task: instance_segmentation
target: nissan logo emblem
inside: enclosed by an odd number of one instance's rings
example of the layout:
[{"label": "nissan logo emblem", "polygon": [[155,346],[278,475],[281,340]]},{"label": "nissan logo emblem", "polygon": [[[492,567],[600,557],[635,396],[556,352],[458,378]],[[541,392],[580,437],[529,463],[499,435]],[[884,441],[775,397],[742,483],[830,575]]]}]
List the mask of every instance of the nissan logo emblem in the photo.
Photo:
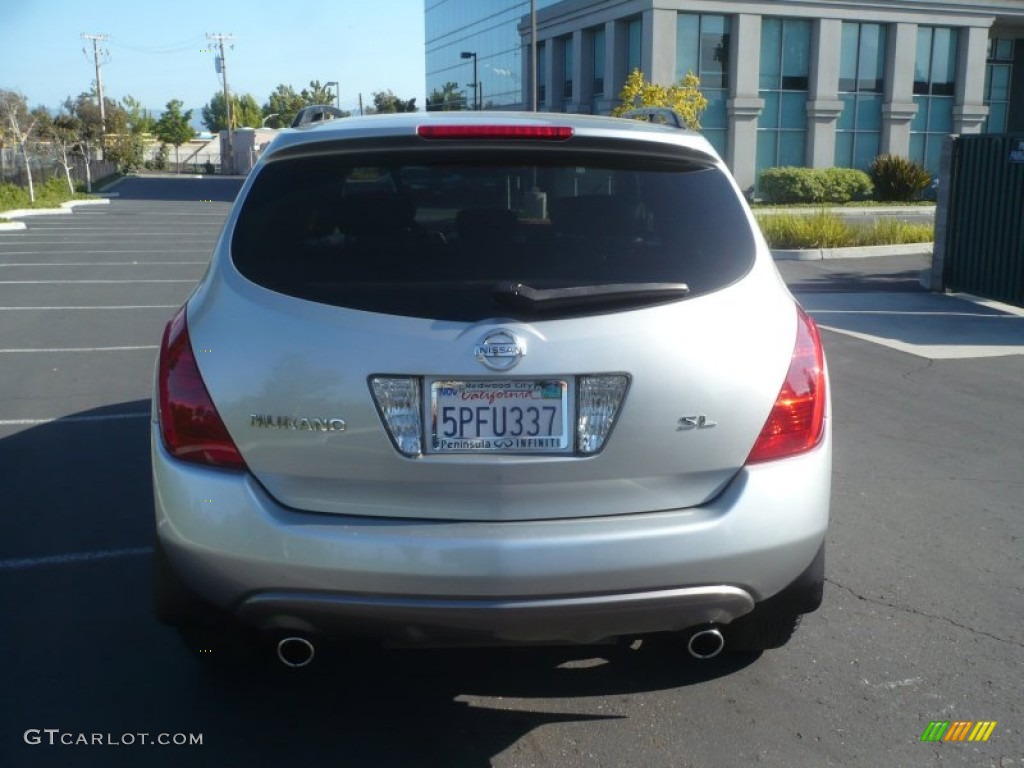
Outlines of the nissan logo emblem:
[{"label": "nissan logo emblem", "polygon": [[526,343],[520,338],[503,328],[488,334],[475,346],[474,353],[478,361],[490,369],[498,371],[505,371],[515,367],[526,353]]}]

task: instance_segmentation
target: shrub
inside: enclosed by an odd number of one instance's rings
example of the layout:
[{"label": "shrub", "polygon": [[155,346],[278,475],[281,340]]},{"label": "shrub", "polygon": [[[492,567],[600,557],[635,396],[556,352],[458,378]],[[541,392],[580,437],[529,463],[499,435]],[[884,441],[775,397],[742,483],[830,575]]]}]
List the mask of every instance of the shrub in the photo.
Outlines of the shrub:
[{"label": "shrub", "polygon": [[27,189],[11,183],[0,184],[0,211],[20,209],[29,207],[30,203],[29,197]]},{"label": "shrub", "polygon": [[874,182],[876,198],[881,201],[907,202],[917,198],[931,184],[931,175],[924,167],[906,158],[890,155],[879,155],[872,163],[870,170],[871,177]]},{"label": "shrub", "polygon": [[777,167],[763,170],[760,176],[760,189],[768,201],[775,204],[813,203],[818,204],[839,204],[865,199],[871,195],[872,185],[870,177],[861,170],[846,168],[821,168]]},{"label": "shrub", "polygon": [[168,166],[169,148],[167,144],[161,143],[151,161],[150,162],[150,166],[153,170],[162,171],[166,170]]},{"label": "shrub", "polygon": [[815,178],[810,169],[794,167],[778,167],[765,169],[761,172],[759,180],[760,189],[767,201],[776,204],[790,204],[804,202],[817,202],[823,197],[824,191],[821,185],[820,179]]},{"label": "shrub", "polygon": [[820,173],[825,191],[825,202],[839,204],[867,199],[871,197],[873,190],[873,184],[869,175],[860,169],[844,168],[827,168],[823,169],[814,169],[815,173]]}]

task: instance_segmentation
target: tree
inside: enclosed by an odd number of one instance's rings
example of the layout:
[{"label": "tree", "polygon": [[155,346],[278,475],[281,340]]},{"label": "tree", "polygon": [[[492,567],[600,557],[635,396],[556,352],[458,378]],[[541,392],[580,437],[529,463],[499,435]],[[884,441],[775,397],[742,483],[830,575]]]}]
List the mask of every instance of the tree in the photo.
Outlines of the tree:
[{"label": "tree", "polygon": [[5,133],[15,144],[20,149],[25,167],[30,201],[35,203],[35,193],[28,152],[28,145],[38,118],[31,115],[28,110],[26,98],[22,94],[12,91],[0,90],[0,117],[5,129]]},{"label": "tree", "polygon": [[466,98],[464,93],[459,91],[457,83],[448,81],[441,89],[435,88],[427,98],[426,105],[426,111],[451,111],[466,109]]},{"label": "tree", "polygon": [[[250,94],[231,94],[232,112],[232,130],[242,127],[251,127],[256,128],[261,126],[263,114],[261,108],[254,97]],[[202,109],[202,122],[211,131],[216,133],[227,128],[227,113],[223,93],[218,91]]]},{"label": "tree", "polygon": [[103,127],[99,109],[94,96],[87,93],[81,93],[74,101],[69,96],[64,103],[64,110],[69,114],[77,118],[78,140],[77,151],[85,159],[86,181],[86,191],[92,192],[91,163],[94,148],[101,142],[103,135]]},{"label": "tree", "polygon": [[415,98],[404,100],[398,97],[389,89],[387,91],[373,92],[374,111],[377,113],[391,113],[414,112],[418,111],[415,102]]},{"label": "tree", "polygon": [[163,143],[175,146],[175,161],[180,173],[179,156],[179,146],[194,137],[194,132],[190,124],[192,111],[180,112],[184,102],[173,98],[166,106],[166,110],[154,126],[154,133]]},{"label": "tree", "polygon": [[140,101],[127,94],[121,101],[121,109],[125,112],[127,126],[130,133],[137,135],[149,133],[153,131],[156,122],[149,110],[144,109]]},{"label": "tree", "polygon": [[310,81],[309,89],[303,89],[300,95],[303,100],[303,106],[322,105],[330,105],[335,103],[335,94],[329,86],[324,86],[317,80]]},{"label": "tree", "polygon": [[642,72],[638,69],[634,69],[627,78],[619,96],[621,104],[612,111],[612,116],[621,116],[629,110],[640,107],[665,107],[671,109],[680,115],[687,127],[693,130],[700,130],[699,116],[707,107],[707,99],[700,91],[700,79],[692,72],[688,72],[677,85],[666,86],[657,85],[647,82]]},{"label": "tree", "polygon": [[49,142],[51,153],[58,165],[63,168],[70,193],[74,193],[74,185],[71,176],[71,170],[74,166],[73,157],[76,151],[79,139],[80,121],[75,117],[65,112],[61,112],[55,118],[43,120],[37,127],[37,133]]},{"label": "tree", "polygon": [[286,127],[290,125],[298,111],[307,105],[301,95],[295,92],[292,86],[280,83],[270,95],[267,102],[263,107],[263,115],[267,119],[267,125],[274,128]]}]

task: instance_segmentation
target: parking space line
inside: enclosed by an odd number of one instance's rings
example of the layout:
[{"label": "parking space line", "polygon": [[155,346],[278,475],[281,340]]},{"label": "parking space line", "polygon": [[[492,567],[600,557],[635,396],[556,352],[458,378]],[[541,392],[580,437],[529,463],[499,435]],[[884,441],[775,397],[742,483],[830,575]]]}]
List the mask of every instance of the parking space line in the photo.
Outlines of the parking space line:
[{"label": "parking space line", "polygon": [[50,311],[73,310],[125,310],[148,309],[177,309],[181,304],[172,304],[170,305],[104,305],[82,306],[0,306],[0,311]]},{"label": "parking space line", "polygon": [[11,281],[0,281],[0,285],[27,285],[50,284],[68,285],[73,284],[125,284],[148,283],[195,283],[196,279],[145,279],[123,280],[33,280]]},{"label": "parking space line", "polygon": [[[127,250],[83,250],[75,249],[72,253],[79,254],[148,254],[171,253],[210,253],[210,248],[187,249],[177,248],[170,249],[148,250],[131,249]],[[6,251],[0,250],[0,256],[25,255],[31,255],[39,252],[37,250],[21,251]]]},{"label": "parking space line", "polygon": [[149,555],[153,552],[153,548],[149,546],[118,549],[71,553],[37,557],[0,559],[0,571],[9,570],[22,570],[41,566],[72,564]]},{"label": "parking space line", "polygon": [[0,349],[0,354],[25,353],[39,353],[94,352],[129,351],[158,349],[159,345],[138,345],[134,346],[83,347],[49,348],[16,348]]},{"label": "parking space line", "polygon": [[144,262],[134,261],[123,261],[121,262],[56,262],[36,263],[32,262],[0,263],[0,268],[5,267],[80,267],[103,266],[121,266],[184,265],[204,265],[210,263],[206,261],[148,261]]},{"label": "parking space line", "polygon": [[58,423],[66,424],[124,420],[150,417],[150,411],[144,412],[134,412],[118,414],[110,414],[87,416],[56,417],[39,419],[16,419],[0,420],[0,427],[9,426],[37,426]]}]

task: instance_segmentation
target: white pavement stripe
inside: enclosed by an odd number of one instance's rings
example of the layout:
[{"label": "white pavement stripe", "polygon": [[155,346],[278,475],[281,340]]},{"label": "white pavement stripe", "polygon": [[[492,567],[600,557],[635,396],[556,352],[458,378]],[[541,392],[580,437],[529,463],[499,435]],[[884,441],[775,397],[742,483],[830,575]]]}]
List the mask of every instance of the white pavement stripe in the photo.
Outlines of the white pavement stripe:
[{"label": "white pavement stripe", "polygon": [[48,262],[42,263],[30,262],[0,263],[0,268],[5,267],[82,267],[105,266],[144,266],[157,265],[161,266],[168,265],[207,265],[209,261],[123,261],[121,262]]},{"label": "white pavement stripe", "polygon": [[[140,250],[136,249],[124,250],[89,250],[71,249],[74,254],[147,254],[170,253],[203,253],[210,254],[210,248],[198,249],[168,248],[170,249],[148,250]],[[39,252],[37,250],[21,251],[4,251],[0,248],[0,255],[4,256],[21,255],[32,255]]]},{"label": "white pavement stripe", "polygon": [[125,351],[148,350],[158,349],[160,345],[137,345],[135,346],[121,346],[70,348],[16,348],[0,349],[0,354],[23,353],[39,353],[94,352]]},{"label": "white pavement stripe", "polygon": [[0,281],[0,285],[29,285],[52,284],[64,285],[79,284],[125,284],[148,283],[195,283],[196,279],[145,279],[123,280],[35,280],[13,281]]},{"label": "white pavement stripe", "polygon": [[76,416],[35,419],[18,419],[0,420],[0,426],[36,426],[54,423],[88,423],[104,421],[112,421],[144,418],[148,419],[151,415],[148,411],[130,413],[87,416]]},{"label": "white pavement stripe", "polygon": [[0,306],[0,311],[50,311],[73,310],[125,310],[148,309],[175,309],[179,307],[179,303],[170,305],[119,305],[87,306]]},{"label": "white pavement stripe", "polygon": [[897,316],[945,317],[963,317],[991,319],[1021,319],[1020,316],[1005,314],[958,312],[928,311],[873,310],[843,310],[821,309],[809,309],[804,304],[804,309],[808,312],[815,314],[842,315],[864,315]]},{"label": "white pavement stripe", "polygon": [[22,570],[30,568],[54,565],[74,564],[115,559],[144,556],[152,553],[153,548],[148,546],[140,547],[72,553],[39,557],[21,558],[10,558],[0,560],[0,571],[9,570]]}]

